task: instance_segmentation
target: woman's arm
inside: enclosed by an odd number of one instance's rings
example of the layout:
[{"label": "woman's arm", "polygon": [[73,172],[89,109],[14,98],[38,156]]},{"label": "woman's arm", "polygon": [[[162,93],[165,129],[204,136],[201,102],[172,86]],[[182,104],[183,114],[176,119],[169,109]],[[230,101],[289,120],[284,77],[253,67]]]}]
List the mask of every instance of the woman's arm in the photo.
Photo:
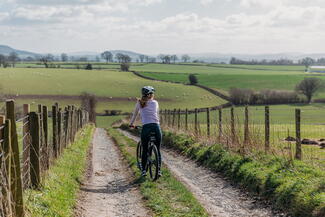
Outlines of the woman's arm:
[{"label": "woman's arm", "polygon": [[135,106],[134,111],[132,117],[130,121],[130,126],[134,126],[133,125],[139,112],[140,106],[138,101]]}]

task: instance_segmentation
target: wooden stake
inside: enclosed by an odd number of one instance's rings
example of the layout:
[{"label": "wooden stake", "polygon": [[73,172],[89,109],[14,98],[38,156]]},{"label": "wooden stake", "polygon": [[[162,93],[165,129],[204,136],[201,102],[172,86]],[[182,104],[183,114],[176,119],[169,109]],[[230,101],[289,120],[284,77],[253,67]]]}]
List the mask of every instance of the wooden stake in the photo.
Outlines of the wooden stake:
[{"label": "wooden stake", "polygon": [[302,158],[302,154],[301,139],[301,130],[300,132],[301,126],[301,113],[300,109],[296,109],[295,111],[296,129],[296,151],[295,158],[299,160],[303,159]]},{"label": "wooden stake", "polygon": [[40,127],[40,123],[39,118],[40,120],[40,115],[34,112],[30,112],[30,121],[31,143],[31,148],[30,157],[31,167],[30,171],[31,181],[31,186],[35,189],[39,189],[40,185]]},{"label": "wooden stake", "polygon": [[210,109],[208,108],[206,108],[207,120],[207,136],[210,137]]},{"label": "wooden stake", "polygon": [[265,106],[265,152],[268,153],[270,149],[270,119],[269,106]]},{"label": "wooden stake", "polygon": [[30,105],[28,104],[24,104],[23,107],[23,114],[24,118],[23,123],[23,185],[24,189],[28,188],[30,184],[30,140],[30,136],[29,131],[30,133],[29,124],[29,118],[25,118],[29,115],[30,111]]},{"label": "wooden stake", "polygon": [[15,214],[19,217],[24,216],[23,196],[22,179],[21,177],[20,158],[18,142],[18,138],[16,126],[16,120],[15,109],[14,100],[7,100],[6,103],[6,115],[7,119],[11,120],[11,145],[12,155],[11,160],[12,158],[11,173],[11,189],[13,194],[12,195],[14,202],[13,207],[14,205]]}]

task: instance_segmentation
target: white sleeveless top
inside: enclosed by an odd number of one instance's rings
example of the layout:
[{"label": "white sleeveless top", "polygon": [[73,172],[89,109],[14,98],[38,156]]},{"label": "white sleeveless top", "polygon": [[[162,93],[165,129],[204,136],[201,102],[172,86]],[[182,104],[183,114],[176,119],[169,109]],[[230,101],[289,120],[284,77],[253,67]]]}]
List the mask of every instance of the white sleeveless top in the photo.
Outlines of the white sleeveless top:
[{"label": "white sleeveless top", "polygon": [[137,102],[131,119],[130,124],[131,125],[133,125],[134,122],[140,110],[140,112],[141,120],[143,125],[151,123],[155,123],[159,124],[159,106],[157,101],[155,100],[148,100],[147,105],[143,108],[141,108],[139,101]]}]

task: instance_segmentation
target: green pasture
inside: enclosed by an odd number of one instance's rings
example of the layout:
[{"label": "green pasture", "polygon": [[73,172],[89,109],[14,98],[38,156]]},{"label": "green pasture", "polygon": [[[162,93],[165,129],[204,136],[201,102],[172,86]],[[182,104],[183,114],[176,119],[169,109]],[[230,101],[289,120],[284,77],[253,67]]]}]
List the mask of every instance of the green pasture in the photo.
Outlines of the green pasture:
[{"label": "green pasture", "polygon": [[[229,91],[232,87],[245,88],[250,88],[256,90],[270,89],[283,90],[294,90],[296,84],[302,80],[307,76],[317,76],[325,81],[325,77],[321,74],[313,73],[304,73],[304,66],[254,66],[250,65],[246,66],[242,65],[217,65],[219,64],[205,65],[201,64],[197,65],[151,64],[146,65],[138,66],[132,66],[131,69],[139,72],[146,76],[161,80],[174,81],[185,83],[188,83],[188,74],[194,74],[197,76],[199,83],[206,86],[224,91]],[[322,91],[317,97],[325,97],[325,91]]]},{"label": "green pasture", "polygon": [[[301,109],[301,124],[318,125],[325,125],[325,104],[314,104],[307,105],[303,104],[281,105],[273,105],[269,106],[270,120],[270,124],[295,124],[295,109]],[[249,122],[255,124],[259,124],[264,123],[265,117],[265,106],[248,106],[249,116]],[[245,108],[246,107],[240,106],[234,108],[235,121],[242,124],[244,122]],[[222,120],[224,124],[230,121],[230,108],[222,109]],[[214,123],[218,122],[219,118],[219,110],[210,111],[210,122]],[[201,123],[206,123],[207,117],[206,112],[198,112],[198,121]],[[194,121],[195,114],[191,112],[188,116],[188,121]],[[185,120],[185,115],[181,115],[182,122]]]},{"label": "green pasture", "polygon": [[[16,95],[19,100],[19,95],[48,95],[77,96],[84,92],[88,92],[99,96],[108,97],[112,100],[109,102],[100,102],[98,111],[102,111],[105,109],[120,109],[124,111],[129,111],[133,109],[134,105],[134,98],[140,96],[140,90],[142,86],[151,85],[157,89],[156,97],[160,102],[160,108],[172,108],[176,107],[187,108],[191,108],[198,104],[201,107],[206,107],[213,106],[225,103],[225,101],[214,95],[206,91],[196,87],[179,84],[151,81],[137,77],[130,72],[122,72],[115,70],[95,70],[59,69],[27,68],[0,68],[0,74],[1,78],[0,85],[4,94]],[[21,99],[20,102],[27,102],[35,104],[41,103],[46,104],[53,104],[53,99],[46,100],[31,100]],[[59,102],[71,104],[73,100],[62,98]],[[31,99],[36,97],[30,96]]]},{"label": "green pasture", "polygon": [[122,116],[97,116],[96,119],[96,126],[102,128],[107,128],[111,127],[111,126],[113,123],[122,119],[126,117],[124,116],[120,115]]}]

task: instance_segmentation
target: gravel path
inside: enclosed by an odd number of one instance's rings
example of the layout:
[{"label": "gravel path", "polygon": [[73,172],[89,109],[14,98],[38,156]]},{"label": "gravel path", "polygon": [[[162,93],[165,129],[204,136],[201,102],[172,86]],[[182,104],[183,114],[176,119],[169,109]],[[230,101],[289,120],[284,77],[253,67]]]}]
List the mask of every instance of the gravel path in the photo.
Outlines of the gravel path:
[{"label": "gravel path", "polygon": [[131,172],[127,166],[123,161],[119,151],[112,140],[107,135],[105,130],[97,128],[94,135],[93,144],[92,164],[93,166],[90,178],[81,188],[81,200],[78,206],[78,212],[77,216],[90,217],[135,216],[150,216],[148,210],[143,205],[141,196],[137,189],[137,186],[132,183],[132,176]]},{"label": "gravel path", "polygon": [[[178,179],[183,182],[198,200],[211,216],[226,217],[257,217],[280,216],[282,215],[273,214],[271,210],[267,208],[259,202],[247,196],[237,188],[231,185],[229,181],[225,180],[221,175],[199,166],[195,162],[168,149],[163,148],[162,151],[163,162]],[[125,135],[139,142],[139,138],[132,135],[125,131],[121,131]]]}]

